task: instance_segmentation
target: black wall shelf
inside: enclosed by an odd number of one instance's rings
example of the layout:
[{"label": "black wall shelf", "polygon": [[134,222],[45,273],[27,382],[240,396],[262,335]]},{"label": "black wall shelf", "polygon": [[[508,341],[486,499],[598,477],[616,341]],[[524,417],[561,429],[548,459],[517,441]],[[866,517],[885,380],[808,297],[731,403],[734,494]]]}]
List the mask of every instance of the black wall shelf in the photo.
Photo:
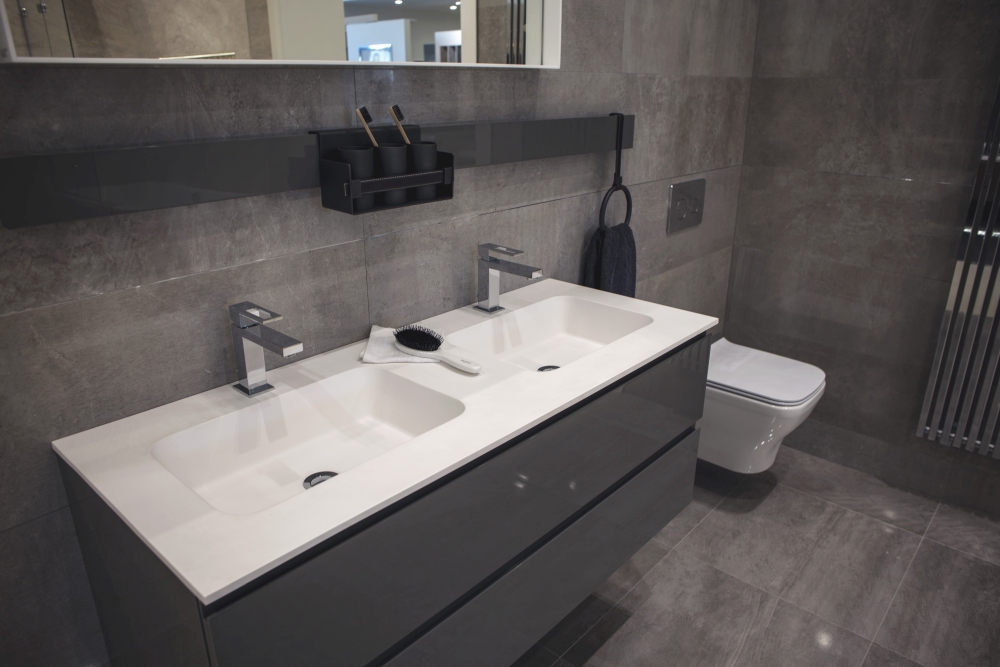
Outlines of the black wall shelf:
[{"label": "black wall shelf", "polygon": [[[369,143],[362,128],[348,129],[286,136],[194,142],[97,151],[0,158],[0,225],[11,229],[252,196],[320,187],[321,137],[336,134],[357,145]],[[405,127],[410,137],[437,142],[440,152],[453,154],[452,169],[615,150],[616,122],[613,116],[526,121],[485,122]],[[634,116],[626,116],[623,148],[633,147]],[[373,128],[388,141],[400,141],[394,126]]]}]

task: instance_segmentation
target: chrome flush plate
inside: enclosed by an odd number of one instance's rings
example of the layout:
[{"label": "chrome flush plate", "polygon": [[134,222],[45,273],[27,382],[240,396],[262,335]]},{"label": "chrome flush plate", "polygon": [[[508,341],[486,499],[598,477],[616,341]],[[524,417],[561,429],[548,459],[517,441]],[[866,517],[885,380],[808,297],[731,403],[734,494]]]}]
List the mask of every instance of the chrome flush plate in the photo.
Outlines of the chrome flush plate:
[{"label": "chrome flush plate", "polygon": [[666,233],[669,234],[701,224],[704,205],[706,183],[706,179],[698,179],[681,183],[670,185],[669,204]]}]

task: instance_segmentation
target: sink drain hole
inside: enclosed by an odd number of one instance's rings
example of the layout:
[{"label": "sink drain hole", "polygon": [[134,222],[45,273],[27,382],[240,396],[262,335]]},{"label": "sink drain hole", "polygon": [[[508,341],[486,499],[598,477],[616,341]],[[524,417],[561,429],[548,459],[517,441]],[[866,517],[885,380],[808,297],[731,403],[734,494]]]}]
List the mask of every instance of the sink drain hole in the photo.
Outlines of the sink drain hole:
[{"label": "sink drain hole", "polygon": [[337,473],[329,471],[323,471],[314,473],[306,477],[303,483],[304,488],[309,489],[337,475]]},{"label": "sink drain hole", "polygon": [[555,370],[560,368],[559,366],[555,365],[544,365],[546,366],[542,366],[537,369],[538,372],[547,372]]}]

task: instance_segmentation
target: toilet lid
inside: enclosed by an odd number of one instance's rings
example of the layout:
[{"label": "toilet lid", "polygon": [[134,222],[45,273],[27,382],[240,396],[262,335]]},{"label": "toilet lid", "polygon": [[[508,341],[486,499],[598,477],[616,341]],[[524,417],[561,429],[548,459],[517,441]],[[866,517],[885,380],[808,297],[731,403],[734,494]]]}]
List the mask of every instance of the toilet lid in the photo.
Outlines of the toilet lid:
[{"label": "toilet lid", "polygon": [[712,344],[708,375],[708,385],[745,395],[776,405],[795,405],[805,402],[822,387],[825,380],[825,373],[818,367],[798,361],[729,342],[724,337]]}]

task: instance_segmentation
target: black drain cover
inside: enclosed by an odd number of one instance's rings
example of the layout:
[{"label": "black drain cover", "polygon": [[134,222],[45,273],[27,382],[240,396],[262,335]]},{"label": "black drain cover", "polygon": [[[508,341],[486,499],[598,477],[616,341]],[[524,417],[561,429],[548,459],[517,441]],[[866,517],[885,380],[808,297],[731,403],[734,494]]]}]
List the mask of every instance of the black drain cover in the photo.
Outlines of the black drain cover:
[{"label": "black drain cover", "polygon": [[542,366],[537,369],[538,372],[546,372],[555,370],[560,368],[559,366],[553,365],[544,365],[546,366]]},{"label": "black drain cover", "polygon": [[303,482],[303,486],[307,489],[311,488],[337,475],[337,473],[329,471],[324,471],[320,472],[317,472],[307,476]]}]

